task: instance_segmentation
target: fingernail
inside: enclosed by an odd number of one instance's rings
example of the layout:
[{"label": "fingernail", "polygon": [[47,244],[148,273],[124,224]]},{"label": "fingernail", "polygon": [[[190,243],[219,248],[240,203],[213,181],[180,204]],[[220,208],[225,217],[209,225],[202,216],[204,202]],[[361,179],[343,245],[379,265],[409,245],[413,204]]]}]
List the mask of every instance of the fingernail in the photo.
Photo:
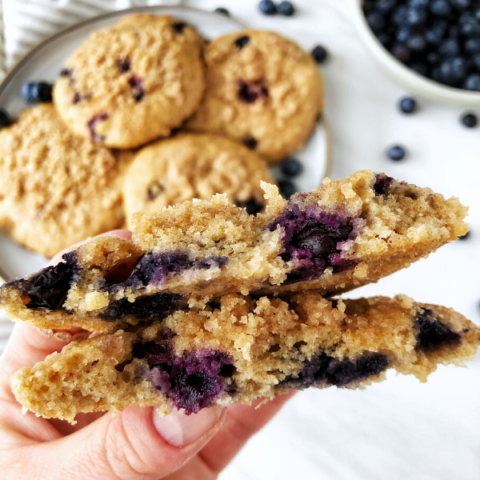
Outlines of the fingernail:
[{"label": "fingernail", "polygon": [[156,429],[166,442],[175,447],[183,447],[191,444],[195,442],[212,429],[219,421],[222,415],[223,408],[219,406],[214,406],[202,410],[197,414],[186,415],[183,410],[174,409],[171,413],[165,416],[159,416],[156,412],[156,408],[153,409],[153,422]]},{"label": "fingernail", "polygon": [[56,332],[55,334],[54,332],[54,337],[58,340],[59,340],[63,342],[70,342],[72,338],[71,334],[70,334],[66,332]]}]

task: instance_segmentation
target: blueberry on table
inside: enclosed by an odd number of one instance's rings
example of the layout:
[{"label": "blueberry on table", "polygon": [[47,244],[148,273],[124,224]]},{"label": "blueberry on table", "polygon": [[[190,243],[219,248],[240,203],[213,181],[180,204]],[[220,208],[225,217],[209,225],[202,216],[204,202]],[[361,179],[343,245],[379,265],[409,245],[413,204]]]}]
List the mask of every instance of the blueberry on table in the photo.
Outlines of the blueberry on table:
[{"label": "blueberry on table", "polygon": [[313,48],[313,49],[311,53],[316,62],[316,63],[321,64],[325,62],[328,57],[328,52],[323,46],[319,45],[318,45]]},{"label": "blueberry on table", "polygon": [[229,17],[230,15],[229,11],[225,8],[221,7],[217,7],[214,11],[216,13],[218,13],[226,16]]},{"label": "blueberry on table", "polygon": [[396,145],[391,147],[390,147],[387,152],[388,158],[394,161],[399,161],[404,159],[406,155],[406,151],[405,150],[402,146]]},{"label": "blueberry on table", "polygon": [[470,231],[468,231],[465,235],[461,236],[458,237],[459,240],[467,240],[470,235]]},{"label": "blueberry on table", "polygon": [[279,180],[278,182],[278,186],[281,194],[288,200],[292,195],[296,193],[297,190],[293,182],[289,180]]},{"label": "blueberry on table", "polygon": [[282,162],[281,166],[281,170],[283,174],[289,177],[293,177],[297,176],[301,173],[303,169],[302,165],[296,158],[292,157],[288,157]]},{"label": "blueberry on table", "polygon": [[21,92],[23,97],[26,102],[30,104],[45,103],[52,101],[52,90],[53,86],[51,84],[44,82],[27,82],[22,85]]},{"label": "blueberry on table", "polygon": [[465,127],[469,128],[473,128],[477,126],[478,120],[477,116],[475,114],[471,113],[465,113],[461,118],[461,122]]},{"label": "blueberry on table", "polygon": [[277,9],[278,13],[285,16],[293,16],[295,12],[295,9],[291,2],[287,1],[283,1],[278,5]]},{"label": "blueberry on table", "polygon": [[402,112],[406,114],[411,114],[415,112],[417,107],[417,103],[415,99],[411,97],[405,97],[401,99],[399,103],[399,107],[401,111]]},{"label": "blueberry on table", "polygon": [[475,91],[480,92],[480,74],[476,73],[472,74],[470,74],[467,78],[464,84],[464,89],[472,91]]},{"label": "blueberry on table", "polygon": [[270,0],[261,0],[259,4],[259,10],[265,15],[273,15],[277,13],[277,8],[274,2]]},{"label": "blueberry on table", "polygon": [[10,125],[12,123],[8,114],[4,109],[0,108],[0,129],[1,129]]}]

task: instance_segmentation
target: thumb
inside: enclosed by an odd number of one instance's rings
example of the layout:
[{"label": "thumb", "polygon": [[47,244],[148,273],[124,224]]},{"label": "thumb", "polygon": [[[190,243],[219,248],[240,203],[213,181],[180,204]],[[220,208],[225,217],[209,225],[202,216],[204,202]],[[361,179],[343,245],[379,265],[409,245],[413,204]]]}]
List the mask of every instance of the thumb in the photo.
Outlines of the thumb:
[{"label": "thumb", "polygon": [[157,480],[166,476],[178,469],[197,453],[216,434],[224,419],[224,410],[219,406],[202,410],[199,414],[188,416],[180,411],[176,410],[166,417],[159,417],[154,408],[131,407],[114,417],[108,414],[103,416],[84,428],[64,438],[34,446],[31,453],[37,469],[42,465],[49,474],[49,479],[56,480],[68,478],[72,480]]}]

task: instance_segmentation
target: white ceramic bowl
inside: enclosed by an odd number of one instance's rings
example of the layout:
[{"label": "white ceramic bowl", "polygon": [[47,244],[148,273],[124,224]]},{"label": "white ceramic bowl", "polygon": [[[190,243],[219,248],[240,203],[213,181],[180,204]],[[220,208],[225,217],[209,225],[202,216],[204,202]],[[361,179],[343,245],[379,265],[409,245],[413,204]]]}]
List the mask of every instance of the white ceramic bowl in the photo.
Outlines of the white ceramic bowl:
[{"label": "white ceramic bowl", "polygon": [[408,91],[432,100],[446,103],[469,106],[480,106],[480,93],[466,91],[442,85],[418,74],[397,60],[377,39],[368,25],[362,10],[362,0],[348,0],[352,18],[359,34],[364,43],[375,59],[384,71],[395,81],[400,84]]}]

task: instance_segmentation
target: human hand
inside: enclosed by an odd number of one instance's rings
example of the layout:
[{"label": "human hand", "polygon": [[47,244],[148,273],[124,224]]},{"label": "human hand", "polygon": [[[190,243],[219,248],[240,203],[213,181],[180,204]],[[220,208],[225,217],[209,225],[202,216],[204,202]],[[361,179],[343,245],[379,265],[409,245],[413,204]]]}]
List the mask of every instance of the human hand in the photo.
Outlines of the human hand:
[{"label": "human hand", "polygon": [[[157,480],[161,479],[208,480],[216,478],[221,470],[229,463],[251,436],[264,426],[294,393],[277,397],[256,411],[255,404],[250,407],[238,404],[225,409],[218,406],[203,410],[196,415],[188,416],[177,410],[165,417],[158,417],[154,408],[129,407],[114,417],[108,413],[81,414],[76,417],[77,424],[73,426],[61,420],[38,418],[31,412],[22,415],[22,406],[16,402],[10,387],[10,376],[20,368],[33,365],[53,352],[59,351],[72,340],[86,339],[87,333],[78,328],[67,331],[44,332],[18,321],[6,349],[0,360],[0,478],[7,480],[61,480]],[[108,234],[128,239],[132,236],[129,231],[115,231]],[[61,258],[60,254],[51,261],[57,264]]]}]

